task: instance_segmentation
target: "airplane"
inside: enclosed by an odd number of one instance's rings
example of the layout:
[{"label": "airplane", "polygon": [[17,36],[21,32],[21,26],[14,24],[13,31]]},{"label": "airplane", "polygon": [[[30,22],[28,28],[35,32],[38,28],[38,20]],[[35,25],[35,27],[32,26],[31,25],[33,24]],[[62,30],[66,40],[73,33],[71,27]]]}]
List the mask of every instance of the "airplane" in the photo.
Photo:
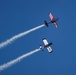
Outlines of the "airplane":
[{"label": "airplane", "polygon": [[52,14],[50,12],[49,17],[50,17],[50,21],[49,22],[45,21],[44,22],[47,27],[49,26],[47,25],[51,23],[54,24],[57,29],[58,27],[57,22],[56,21],[60,18],[54,18]]},{"label": "airplane", "polygon": [[47,38],[44,38],[42,39],[45,45],[44,46],[40,45],[40,48],[43,52],[43,49],[47,48],[48,52],[51,53],[52,52],[52,48],[49,46],[52,45],[52,42],[48,43],[49,42],[45,39]]}]

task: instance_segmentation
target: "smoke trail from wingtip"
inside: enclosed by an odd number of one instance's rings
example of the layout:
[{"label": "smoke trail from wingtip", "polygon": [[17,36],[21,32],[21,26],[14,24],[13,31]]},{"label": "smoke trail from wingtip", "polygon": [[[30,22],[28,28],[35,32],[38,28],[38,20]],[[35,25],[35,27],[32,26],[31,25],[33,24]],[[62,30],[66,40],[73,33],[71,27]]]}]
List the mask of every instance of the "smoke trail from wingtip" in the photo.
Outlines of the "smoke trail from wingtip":
[{"label": "smoke trail from wingtip", "polygon": [[26,58],[26,57],[31,55],[35,53],[36,52],[40,51],[40,49],[36,49],[23,55],[11,61],[6,63],[7,64],[0,65],[0,71],[5,70],[5,69],[10,67],[19,62],[23,59]]},{"label": "smoke trail from wingtip", "polygon": [[44,27],[42,26],[46,26],[43,24],[41,25],[36,27],[26,31],[14,36],[11,38],[1,43],[0,44],[0,48],[2,48],[6,46],[14,41],[19,38],[27,34],[29,34],[29,33],[34,31],[38,29]]}]

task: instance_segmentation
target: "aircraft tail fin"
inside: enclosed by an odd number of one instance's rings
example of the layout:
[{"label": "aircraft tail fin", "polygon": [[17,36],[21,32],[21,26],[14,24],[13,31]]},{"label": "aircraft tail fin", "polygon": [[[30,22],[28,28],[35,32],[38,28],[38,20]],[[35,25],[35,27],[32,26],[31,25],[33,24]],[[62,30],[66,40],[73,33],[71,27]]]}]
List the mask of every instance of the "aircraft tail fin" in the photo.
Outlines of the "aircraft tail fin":
[{"label": "aircraft tail fin", "polygon": [[48,27],[48,24],[45,20],[44,22],[47,27]]},{"label": "aircraft tail fin", "polygon": [[54,43],[50,42],[49,45],[52,45]]}]

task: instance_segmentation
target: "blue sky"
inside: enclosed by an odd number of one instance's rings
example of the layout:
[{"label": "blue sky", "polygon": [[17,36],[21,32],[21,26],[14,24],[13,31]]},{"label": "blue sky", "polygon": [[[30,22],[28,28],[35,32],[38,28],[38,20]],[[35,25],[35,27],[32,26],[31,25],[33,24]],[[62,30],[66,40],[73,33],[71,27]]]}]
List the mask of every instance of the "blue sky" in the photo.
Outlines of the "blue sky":
[{"label": "blue sky", "polygon": [[58,25],[59,25],[59,29],[56,29],[53,25],[49,25],[49,27],[44,27],[29,34],[15,41],[11,44],[4,48],[0,49],[0,65],[5,63],[18,57],[24,54],[37,48],[39,48],[39,44],[44,45],[42,41],[42,38],[46,37],[49,42],[52,41],[53,43],[52,47],[53,49],[53,53],[49,54],[46,49],[42,52],[43,51],[40,51],[24,59],[20,62],[13,66],[1,72],[0,71],[1,75],[11,75],[9,74],[16,75],[53,75],[76,75],[76,25],[75,21],[76,17],[76,11],[75,9],[76,5],[76,1],[74,0],[49,0],[45,1],[39,0],[31,0],[33,1],[27,0],[12,0],[14,1],[6,0],[0,0],[0,42],[6,41],[5,40],[10,38],[15,35],[30,29],[31,28],[35,27],[44,23],[44,20],[49,21],[49,16],[47,15],[51,12],[54,16],[59,18]]}]

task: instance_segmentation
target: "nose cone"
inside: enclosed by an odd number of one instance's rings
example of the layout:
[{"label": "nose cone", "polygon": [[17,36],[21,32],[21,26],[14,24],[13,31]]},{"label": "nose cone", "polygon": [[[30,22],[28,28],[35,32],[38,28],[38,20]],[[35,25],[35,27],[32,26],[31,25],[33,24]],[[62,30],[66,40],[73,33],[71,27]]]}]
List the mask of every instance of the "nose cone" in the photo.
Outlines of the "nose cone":
[{"label": "nose cone", "polygon": [[52,42],[48,44],[50,45],[54,44],[52,43]]},{"label": "nose cone", "polygon": [[59,20],[59,18],[56,18],[56,20]]}]

